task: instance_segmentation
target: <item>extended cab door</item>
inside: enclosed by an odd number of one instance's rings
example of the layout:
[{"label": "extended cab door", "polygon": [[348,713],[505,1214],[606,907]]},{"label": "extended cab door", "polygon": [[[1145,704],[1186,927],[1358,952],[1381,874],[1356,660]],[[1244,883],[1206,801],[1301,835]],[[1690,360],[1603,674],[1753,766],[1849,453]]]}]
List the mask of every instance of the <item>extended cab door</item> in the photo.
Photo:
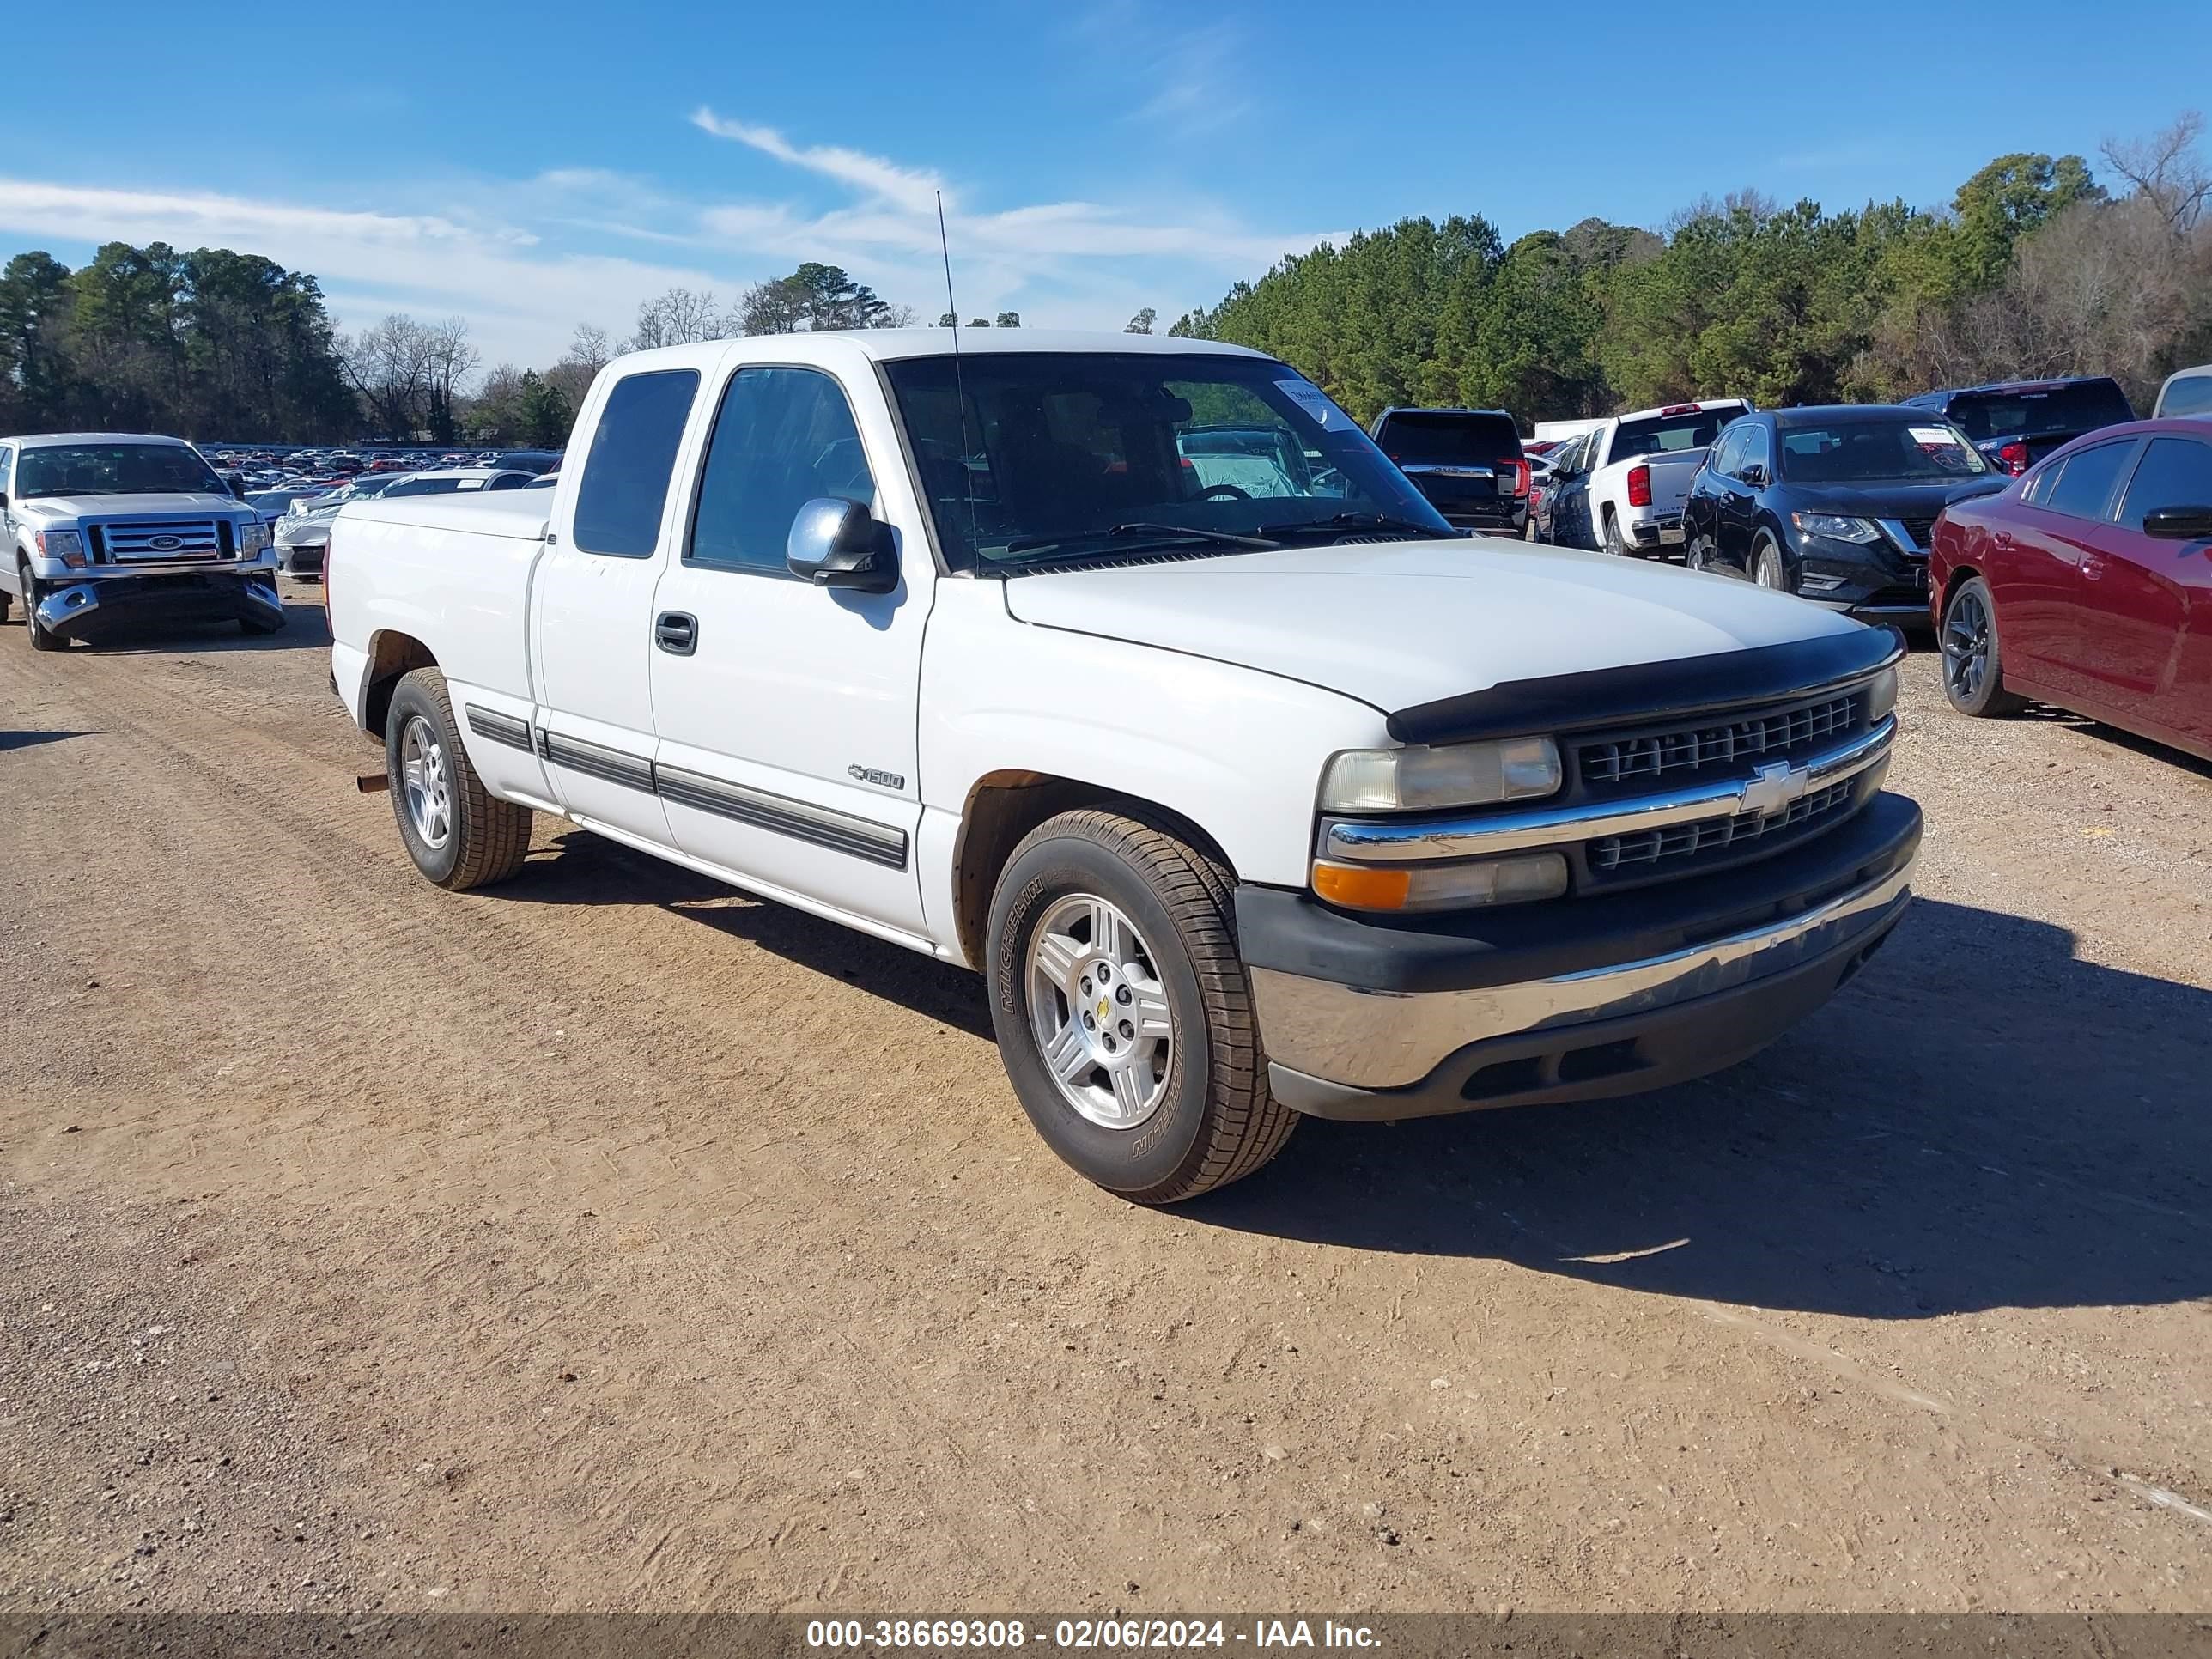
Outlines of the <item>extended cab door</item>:
[{"label": "extended cab door", "polygon": [[559,487],[549,543],[535,570],[531,611],[539,706],[537,742],[562,805],[575,817],[666,846],[672,834],[653,781],[654,726],[650,676],[654,592],[682,506],[670,487],[702,377],[696,368],[639,368],[595,388],[578,430],[592,434],[577,480]]},{"label": "extended cab door", "polygon": [[[660,791],[678,846],[753,886],[800,897],[911,939],[924,930],[913,844],[921,815],[916,767],[919,659],[935,571],[887,407],[866,360],[854,351],[843,379],[822,367],[741,358],[722,383],[681,544],[659,578],[653,608],[659,635],[649,655]],[[787,569],[785,548],[794,516],[807,501],[829,496],[860,501],[892,527],[904,568],[898,587],[886,594],[816,586]]]}]

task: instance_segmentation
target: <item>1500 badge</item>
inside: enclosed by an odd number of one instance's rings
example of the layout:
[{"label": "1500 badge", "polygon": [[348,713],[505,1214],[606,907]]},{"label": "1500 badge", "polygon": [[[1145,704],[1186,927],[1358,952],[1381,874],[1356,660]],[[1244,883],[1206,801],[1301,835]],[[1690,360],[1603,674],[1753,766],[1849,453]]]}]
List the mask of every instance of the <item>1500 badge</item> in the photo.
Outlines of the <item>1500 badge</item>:
[{"label": "1500 badge", "polygon": [[866,767],[856,763],[848,767],[848,775],[856,781],[894,790],[903,790],[906,781],[902,775]]}]

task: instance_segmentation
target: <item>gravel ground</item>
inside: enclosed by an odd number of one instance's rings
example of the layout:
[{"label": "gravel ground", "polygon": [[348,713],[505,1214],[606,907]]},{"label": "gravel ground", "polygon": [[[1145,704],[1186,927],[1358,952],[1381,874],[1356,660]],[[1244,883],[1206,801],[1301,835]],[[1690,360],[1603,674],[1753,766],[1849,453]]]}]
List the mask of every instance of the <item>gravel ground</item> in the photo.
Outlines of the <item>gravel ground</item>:
[{"label": "gravel ground", "polygon": [[305,589],[289,632],[36,657],[0,629],[0,1610],[1093,1609],[2205,1610],[2212,1585],[2212,769],[2063,716],[1968,724],[1943,709],[1928,656],[1911,663],[1896,786],[1929,812],[1920,903],[1871,968],[1802,1030],[1725,1076],[1635,1101],[1374,1127],[1308,1124],[1262,1176],[1174,1212],[1139,1212],[1077,1182],[1037,1145],[1000,1075],[975,981],[544,821],[526,873],[494,893],[442,895],[405,864],[384,802],[351,787],[367,757],[326,692],[319,614]]}]

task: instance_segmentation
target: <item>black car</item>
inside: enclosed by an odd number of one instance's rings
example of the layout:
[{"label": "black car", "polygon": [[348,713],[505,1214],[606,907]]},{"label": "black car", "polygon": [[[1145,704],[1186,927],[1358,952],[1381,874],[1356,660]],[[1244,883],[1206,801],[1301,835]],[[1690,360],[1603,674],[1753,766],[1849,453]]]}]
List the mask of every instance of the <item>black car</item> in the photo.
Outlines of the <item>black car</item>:
[{"label": "black car", "polygon": [[555,470],[560,465],[562,457],[561,452],[538,450],[510,450],[499,453],[495,459],[483,464],[505,469],[518,470],[538,475]]},{"label": "black car", "polygon": [[1523,456],[1517,423],[1503,410],[1389,408],[1375,418],[1369,434],[1431,504],[1455,526],[1480,532],[1522,537],[1528,520],[1530,470]]},{"label": "black car", "polygon": [[1929,620],[1928,552],[1935,522],[1947,502],[2001,490],[2007,480],[1957,426],[1925,410],[1904,405],[1792,408],[1746,416],[1726,427],[1693,482],[1685,505],[1686,557],[1690,568],[1732,574],[1857,615],[1925,626]]},{"label": "black car", "polygon": [[2094,376],[2033,381],[2014,381],[1928,392],[1902,400],[1904,407],[1933,411],[1959,426],[1989,462],[2014,476],[2084,433],[2136,419],[2123,389],[2110,377]]}]

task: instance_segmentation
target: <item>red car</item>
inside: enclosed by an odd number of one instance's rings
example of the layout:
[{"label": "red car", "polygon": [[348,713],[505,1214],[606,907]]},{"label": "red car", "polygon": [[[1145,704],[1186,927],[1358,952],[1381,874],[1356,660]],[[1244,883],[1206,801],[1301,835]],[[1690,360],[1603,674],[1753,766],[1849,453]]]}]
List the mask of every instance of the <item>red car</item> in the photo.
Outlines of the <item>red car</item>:
[{"label": "red car", "polygon": [[1947,507],[1935,528],[1930,555],[1931,605],[1941,645],[1944,688],[1953,708],[1972,716],[2010,714],[2028,699],[2053,704],[2212,760],[2212,420],[2179,418],[2129,422],[2086,434],[2036,464],[2002,492]]}]

